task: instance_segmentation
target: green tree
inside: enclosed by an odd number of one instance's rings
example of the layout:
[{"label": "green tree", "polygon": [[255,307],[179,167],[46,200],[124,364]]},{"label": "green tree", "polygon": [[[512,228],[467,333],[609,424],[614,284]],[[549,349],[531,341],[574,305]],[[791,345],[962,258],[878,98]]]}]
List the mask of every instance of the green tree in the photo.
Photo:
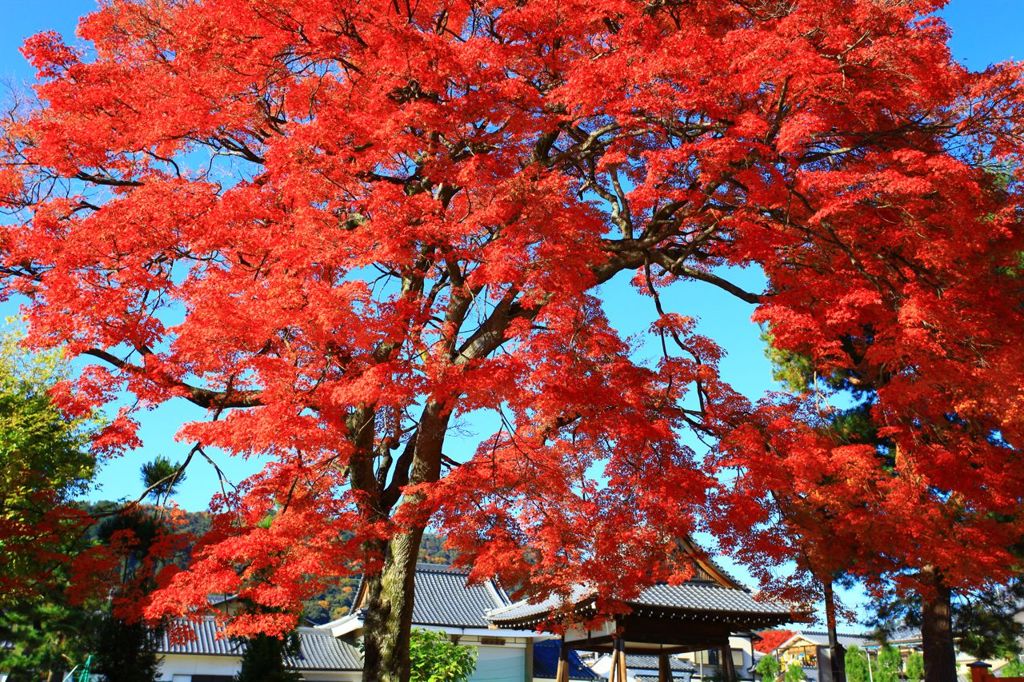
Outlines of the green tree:
[{"label": "green tree", "polygon": [[900,652],[895,648],[889,645],[884,645],[878,653],[876,660],[877,665],[873,669],[873,674],[874,682],[898,682],[902,666],[902,660]]},{"label": "green tree", "polygon": [[475,670],[476,664],[476,652],[471,648],[454,643],[443,633],[420,630],[414,630],[411,637],[410,654],[412,671],[411,682],[466,682]]},{"label": "green tree", "polygon": [[780,665],[778,660],[772,655],[766,653],[758,662],[754,670],[760,675],[763,682],[774,682],[778,678],[780,670]]},{"label": "green tree", "polygon": [[0,640],[10,644],[0,649],[0,670],[10,673],[12,679],[57,679],[60,673],[83,659],[92,619],[88,611],[71,604],[66,593],[69,577],[67,559],[86,547],[85,531],[89,517],[74,507],[74,499],[85,490],[93,473],[94,458],[87,447],[96,424],[90,419],[69,418],[51,402],[50,390],[69,373],[61,353],[30,355],[20,349],[17,334],[0,332],[0,523]]},{"label": "green tree", "polygon": [[285,668],[285,656],[299,654],[299,640],[295,633],[283,639],[266,635],[262,635],[246,640],[246,647],[240,670],[234,678],[235,682],[296,682],[302,678],[296,673]]},{"label": "green tree", "polygon": [[88,447],[94,423],[89,420],[68,418],[51,400],[50,390],[69,373],[67,365],[59,353],[29,355],[18,348],[18,334],[0,332],[0,491],[0,582],[0,607],[9,607],[11,601],[21,599],[34,590],[45,590],[47,582],[78,540],[87,516],[70,507],[72,500],[85,490],[93,474],[94,458]]},{"label": "green tree", "polygon": [[858,647],[854,645],[849,647],[846,651],[845,656],[845,669],[847,678],[847,682],[870,682],[870,677],[868,667],[869,663],[866,653]]},{"label": "green tree", "polygon": [[800,682],[807,679],[804,671],[802,667],[799,663],[793,662],[787,667],[784,676],[784,682]]},{"label": "green tree", "polygon": [[924,677],[924,662],[923,655],[918,651],[912,651],[909,655],[906,661],[905,668],[905,676],[909,682],[920,682]]}]

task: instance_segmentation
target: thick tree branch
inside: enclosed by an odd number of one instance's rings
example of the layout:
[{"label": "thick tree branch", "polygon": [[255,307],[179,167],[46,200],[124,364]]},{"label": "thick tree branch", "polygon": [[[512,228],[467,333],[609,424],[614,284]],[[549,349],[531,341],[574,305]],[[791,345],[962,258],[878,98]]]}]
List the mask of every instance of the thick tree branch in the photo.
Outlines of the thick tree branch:
[{"label": "thick tree branch", "polygon": [[[182,381],[167,379],[168,383],[177,388],[182,389],[186,392],[185,398],[196,405],[209,409],[245,408],[258,406],[262,404],[261,391],[232,389],[224,391],[219,391],[198,387]],[[145,368],[126,361],[102,349],[90,349],[82,353],[101,360],[125,372],[136,374],[146,374]]]}]

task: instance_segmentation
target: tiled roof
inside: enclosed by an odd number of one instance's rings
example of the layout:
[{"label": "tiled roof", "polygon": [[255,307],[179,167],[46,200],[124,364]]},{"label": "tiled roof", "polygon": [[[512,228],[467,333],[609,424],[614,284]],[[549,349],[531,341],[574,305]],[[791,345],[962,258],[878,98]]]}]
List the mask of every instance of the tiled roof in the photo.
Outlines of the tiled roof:
[{"label": "tiled roof", "polygon": [[[838,638],[840,645],[847,648],[854,645],[862,647],[866,645],[870,646],[879,644],[877,640],[873,635],[866,633],[861,634],[847,633],[838,633]],[[828,633],[820,631],[799,631],[793,634],[818,646],[829,646]]]},{"label": "tiled roof", "polygon": [[553,595],[535,603],[523,600],[501,607],[490,610],[486,615],[488,620],[495,623],[509,622],[541,616],[561,607],[567,601],[574,604],[583,602],[590,598],[594,593],[591,589],[578,585],[573,587],[567,600],[558,595]]},{"label": "tiled roof", "polygon": [[[358,650],[350,644],[334,637],[326,631],[303,627],[298,629],[300,654],[285,658],[289,668],[301,670],[362,670],[362,663]],[[180,624],[192,631],[194,636],[186,642],[171,644],[166,632],[163,636],[158,654],[187,654],[213,656],[243,656],[246,648],[245,642],[224,637],[222,629],[213,618],[208,617],[198,621],[189,621]]]},{"label": "tiled roof", "polygon": [[633,603],[644,605],[696,610],[704,610],[737,613],[770,614],[789,614],[790,608],[776,602],[755,600],[751,594],[745,590],[722,587],[714,583],[698,582],[689,582],[679,585],[655,585],[643,591]]},{"label": "tiled roof", "polygon": [[[629,603],[634,606],[652,606],[673,609],[724,613],[789,616],[790,610],[788,606],[768,601],[758,601],[746,590],[723,587],[715,583],[700,581],[691,581],[677,586],[664,584],[652,586],[643,591],[638,598]],[[506,623],[540,617],[563,604],[561,598],[553,597],[534,604],[522,601],[505,608],[496,609],[488,612],[488,619],[495,623]],[[594,591],[581,587],[574,589],[570,598],[573,603],[583,602],[592,595]]]},{"label": "tiled roof", "polygon": [[362,660],[359,652],[353,645],[334,637],[327,631],[318,630],[311,628],[298,628],[300,647],[299,655],[286,657],[286,663],[289,668],[297,670],[362,670]]},{"label": "tiled roof", "polygon": [[188,654],[207,655],[240,656],[244,654],[244,645],[238,641],[217,635],[223,632],[221,628],[211,616],[198,621],[179,621],[173,627],[191,631],[192,636],[181,642],[172,644],[166,632],[162,636],[162,640],[158,652],[162,654]]},{"label": "tiled roof", "polygon": [[[646,670],[659,670],[659,660],[657,655],[638,655],[629,654],[626,658],[626,664],[628,669]],[[683,660],[675,656],[669,656],[669,661],[671,670],[689,672],[696,670],[696,666],[691,662]]]},{"label": "tiled roof", "polygon": [[414,625],[430,625],[481,628],[487,628],[489,624],[485,617],[487,611],[508,605],[509,601],[504,592],[492,581],[471,585],[467,585],[468,571],[450,566],[421,563],[417,565],[415,577],[415,597],[412,621]]}]

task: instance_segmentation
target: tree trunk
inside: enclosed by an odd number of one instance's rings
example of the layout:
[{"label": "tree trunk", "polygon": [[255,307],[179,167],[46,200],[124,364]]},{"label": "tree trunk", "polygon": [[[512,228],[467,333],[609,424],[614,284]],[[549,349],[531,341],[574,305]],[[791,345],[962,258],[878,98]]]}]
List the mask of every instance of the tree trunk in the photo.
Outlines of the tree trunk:
[{"label": "tree trunk", "polygon": [[846,682],[845,665],[845,649],[840,644],[838,640],[835,604],[834,586],[831,578],[823,581],[823,587],[830,656],[830,666],[832,682]]},{"label": "tree trunk", "polygon": [[932,567],[927,567],[922,570],[922,579],[925,584],[922,594],[922,644],[924,663],[924,682],[956,682],[957,678],[956,671],[955,648],[952,630],[951,589],[944,584],[940,571]]},{"label": "tree trunk", "polygon": [[366,577],[366,619],[364,625],[363,654],[364,662],[362,682],[408,682],[411,670],[409,652],[413,609],[415,568],[423,529],[413,529],[394,537],[388,544],[384,566],[380,574]]},{"label": "tree trunk", "polygon": [[[364,659],[363,682],[409,682],[411,672],[409,651],[414,600],[415,570],[422,538],[429,518],[416,519],[415,513],[409,513],[406,526],[378,549],[385,549],[383,569],[379,575],[365,577],[367,589],[364,604],[367,612],[364,624]],[[450,414],[440,402],[428,401],[420,421],[408,479],[411,484],[437,481],[440,477],[442,448]],[[402,496],[401,506],[406,510],[415,510],[424,497],[416,493]]]}]

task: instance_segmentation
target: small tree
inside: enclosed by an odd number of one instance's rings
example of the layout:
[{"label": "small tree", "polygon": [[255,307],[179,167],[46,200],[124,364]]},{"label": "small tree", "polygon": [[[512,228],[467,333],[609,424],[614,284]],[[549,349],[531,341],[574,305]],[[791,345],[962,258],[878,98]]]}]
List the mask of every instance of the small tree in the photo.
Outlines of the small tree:
[{"label": "small tree", "polygon": [[806,680],[806,675],[802,667],[799,663],[794,662],[789,664],[785,672],[784,678],[784,682],[800,682]]},{"label": "small tree", "polygon": [[889,645],[885,645],[880,650],[877,657],[877,666],[873,672],[874,682],[898,682],[902,666],[902,660],[899,650]]},{"label": "small tree", "polygon": [[142,465],[140,475],[148,496],[158,503],[174,494],[185,479],[186,475],[181,464],[171,462],[166,456],[159,455],[153,460]]},{"label": "small tree", "polygon": [[905,668],[905,676],[909,682],[920,682],[924,676],[924,662],[923,655],[917,651],[913,651],[909,655],[906,661]]},{"label": "small tree", "polygon": [[235,682],[296,682],[302,678],[296,673],[285,668],[285,656],[297,654],[299,649],[298,637],[293,633],[282,639],[266,635],[259,635],[248,640],[240,671],[234,678]]},{"label": "small tree", "polygon": [[471,648],[450,641],[445,634],[423,630],[416,630],[412,633],[410,649],[411,667],[411,682],[466,682],[476,667],[476,652]]},{"label": "small tree", "polygon": [[780,665],[778,660],[772,655],[764,655],[758,662],[754,670],[760,675],[763,682],[774,682],[778,678],[780,670]]},{"label": "small tree", "polygon": [[851,646],[846,650],[845,659],[845,665],[847,682],[869,682],[870,678],[868,667],[868,661],[866,653],[857,646]]}]

